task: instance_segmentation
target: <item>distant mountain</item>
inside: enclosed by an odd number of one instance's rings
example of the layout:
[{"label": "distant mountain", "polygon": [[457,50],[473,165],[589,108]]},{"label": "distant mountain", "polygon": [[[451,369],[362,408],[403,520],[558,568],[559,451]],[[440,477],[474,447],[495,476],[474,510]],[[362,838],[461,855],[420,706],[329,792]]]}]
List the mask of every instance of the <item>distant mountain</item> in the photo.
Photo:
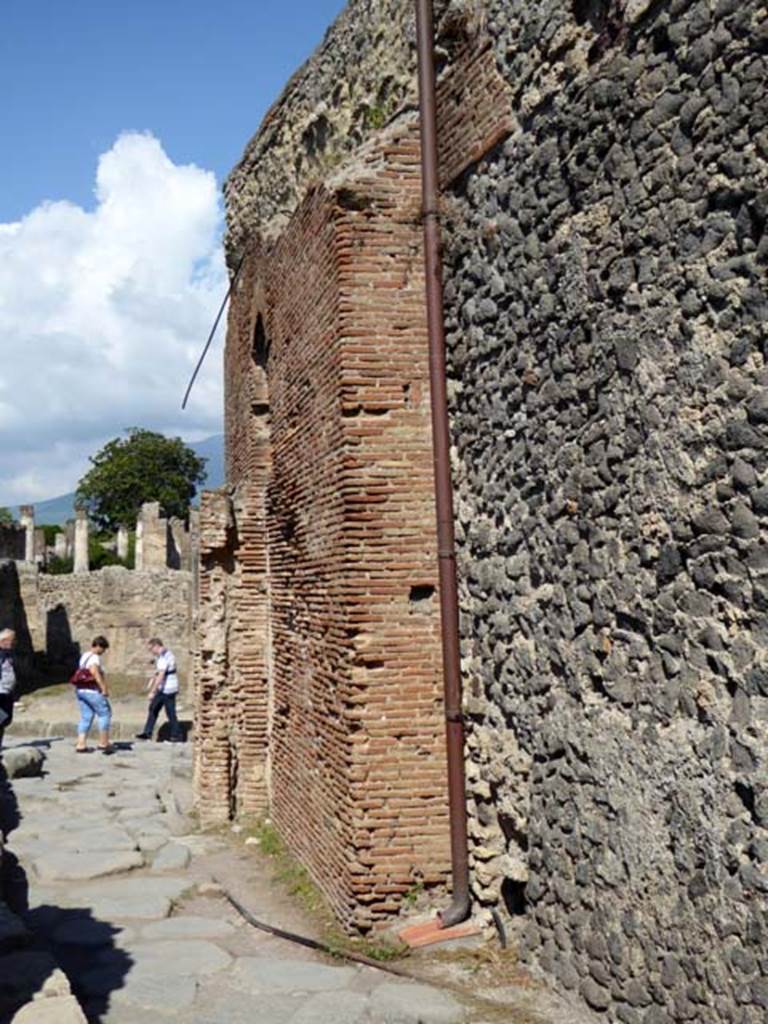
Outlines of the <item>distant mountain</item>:
[{"label": "distant mountain", "polygon": [[[220,487],[225,481],[224,452],[224,435],[215,435],[198,442],[190,443],[189,447],[199,456],[207,459],[206,467],[207,476],[203,486],[208,489]],[[45,500],[34,502],[36,524],[63,524],[74,516],[74,504],[75,492]],[[11,507],[12,515],[18,516],[19,506]]]}]

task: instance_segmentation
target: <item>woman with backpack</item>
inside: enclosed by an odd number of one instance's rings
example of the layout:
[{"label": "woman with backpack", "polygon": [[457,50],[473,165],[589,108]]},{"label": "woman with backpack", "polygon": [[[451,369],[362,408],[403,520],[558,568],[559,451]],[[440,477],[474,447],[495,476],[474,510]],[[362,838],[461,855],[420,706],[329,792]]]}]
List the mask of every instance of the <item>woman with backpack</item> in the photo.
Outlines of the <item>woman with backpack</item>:
[{"label": "woman with backpack", "polygon": [[70,681],[75,686],[77,699],[80,711],[76,752],[81,753],[89,752],[86,744],[87,736],[94,718],[98,717],[99,727],[98,749],[105,754],[111,754],[113,749],[110,743],[109,733],[112,713],[103,669],[102,656],[110,645],[104,636],[98,636],[92,641],[91,650],[80,657],[79,666]]}]

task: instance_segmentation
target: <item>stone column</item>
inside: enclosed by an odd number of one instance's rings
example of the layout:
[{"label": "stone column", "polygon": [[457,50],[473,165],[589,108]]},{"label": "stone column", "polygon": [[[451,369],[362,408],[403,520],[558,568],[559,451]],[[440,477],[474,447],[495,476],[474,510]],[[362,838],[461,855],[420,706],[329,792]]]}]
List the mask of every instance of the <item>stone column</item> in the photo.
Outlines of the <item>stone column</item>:
[{"label": "stone column", "polygon": [[[137,551],[136,568],[146,571],[166,568],[168,561],[168,521],[160,515],[160,505],[156,502],[143,503],[137,525]],[[139,546],[142,553],[139,558]]]},{"label": "stone column", "polygon": [[35,548],[34,553],[34,559],[37,564],[45,564],[46,560],[46,554],[47,548],[45,536],[45,532],[41,527],[37,527],[34,531]]},{"label": "stone column", "polygon": [[57,532],[54,539],[54,551],[56,557],[63,560],[67,557],[67,537],[65,532]]},{"label": "stone column", "polygon": [[134,566],[135,570],[140,571],[144,569],[144,554],[143,535],[144,531],[142,513],[140,512],[136,523],[135,542],[135,553]]},{"label": "stone column", "polygon": [[75,521],[70,519],[66,523],[65,529],[66,545],[66,553],[65,557],[70,558],[74,558]]},{"label": "stone column", "polygon": [[22,505],[19,510],[20,525],[25,529],[25,551],[24,560],[27,562],[34,562],[35,558],[35,530],[34,505]]},{"label": "stone column", "polygon": [[127,526],[123,524],[120,524],[117,532],[117,557],[124,561],[127,560],[129,553],[129,532]]},{"label": "stone column", "polygon": [[89,554],[88,550],[89,532],[89,526],[86,509],[77,509],[76,512],[74,546],[74,573],[87,573],[89,570]]}]

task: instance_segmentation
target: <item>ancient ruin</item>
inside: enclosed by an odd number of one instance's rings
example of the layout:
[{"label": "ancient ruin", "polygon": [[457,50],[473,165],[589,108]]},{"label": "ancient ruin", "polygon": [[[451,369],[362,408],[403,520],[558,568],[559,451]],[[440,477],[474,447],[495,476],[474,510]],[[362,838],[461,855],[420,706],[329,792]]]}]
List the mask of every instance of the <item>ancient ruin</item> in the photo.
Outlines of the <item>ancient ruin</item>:
[{"label": "ancient ruin", "polygon": [[[16,628],[26,675],[69,674],[78,654],[87,648],[92,637],[100,632],[110,637],[110,670],[112,675],[143,682],[147,673],[146,639],[159,633],[176,652],[181,673],[188,680],[191,666],[191,636],[194,588],[191,568],[196,542],[196,512],[191,512],[189,528],[179,520],[163,518],[156,502],[143,505],[137,525],[136,569],[113,564],[94,571],[89,565],[89,521],[83,510],[56,536],[53,548],[46,547],[44,532],[35,525],[34,506],[23,506],[19,524],[0,528],[0,623]],[[52,574],[43,571],[51,556],[72,560],[72,572]],[[117,555],[128,560],[128,529],[121,528],[116,539]]]},{"label": "ancient ruin", "polygon": [[[439,121],[445,296],[460,563],[473,896],[477,904],[525,922],[524,959],[611,1020],[632,1023],[763,1021],[768,1002],[764,949],[768,894],[766,448],[768,377],[764,362],[767,161],[766,10],[757,0],[491,0],[439,4]],[[347,924],[365,929],[397,910],[409,886],[446,878],[446,829],[421,247],[412,4],[351,0],[314,57],[292,79],[227,183],[229,267],[242,267],[233,298],[226,354],[228,490],[207,496],[201,509],[197,785],[200,807],[211,820],[266,807]]]}]

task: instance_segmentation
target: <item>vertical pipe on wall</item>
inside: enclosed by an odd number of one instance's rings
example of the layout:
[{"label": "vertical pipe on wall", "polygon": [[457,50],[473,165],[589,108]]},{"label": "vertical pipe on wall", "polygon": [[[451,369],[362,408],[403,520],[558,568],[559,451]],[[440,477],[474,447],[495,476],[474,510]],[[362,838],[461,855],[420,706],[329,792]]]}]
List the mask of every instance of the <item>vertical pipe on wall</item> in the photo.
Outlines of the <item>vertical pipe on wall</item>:
[{"label": "vertical pipe on wall", "polygon": [[469,914],[469,883],[464,756],[464,734],[462,714],[459,638],[459,624],[450,453],[450,438],[447,403],[442,274],[438,206],[439,196],[434,56],[434,21],[432,0],[416,0],[417,16],[423,211],[433,444],[436,496],[443,667],[444,677],[453,896],[452,904],[440,914],[441,926],[448,927],[464,920]]}]

